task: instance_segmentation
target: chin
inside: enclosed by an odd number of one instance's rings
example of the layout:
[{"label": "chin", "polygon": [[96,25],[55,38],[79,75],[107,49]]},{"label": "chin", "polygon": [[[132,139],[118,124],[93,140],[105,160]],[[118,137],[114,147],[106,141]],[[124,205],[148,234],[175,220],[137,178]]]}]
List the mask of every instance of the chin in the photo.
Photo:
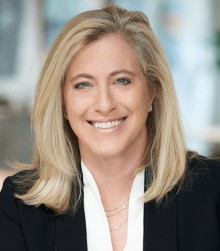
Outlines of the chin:
[{"label": "chin", "polygon": [[123,149],[122,149],[119,147],[116,148],[114,143],[114,145],[107,144],[109,145],[106,146],[94,147],[91,152],[92,152],[92,154],[100,157],[107,158],[113,158],[117,156],[123,155]]},{"label": "chin", "polygon": [[122,155],[121,152],[110,149],[107,149],[103,150],[102,148],[102,150],[94,152],[94,155],[96,155],[100,157],[107,158],[114,158],[114,157]]}]

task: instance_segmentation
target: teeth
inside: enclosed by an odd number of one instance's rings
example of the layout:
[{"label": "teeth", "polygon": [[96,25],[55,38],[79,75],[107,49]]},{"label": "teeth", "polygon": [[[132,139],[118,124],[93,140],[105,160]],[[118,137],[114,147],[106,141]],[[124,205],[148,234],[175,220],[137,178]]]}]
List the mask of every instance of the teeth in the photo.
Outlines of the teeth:
[{"label": "teeth", "polygon": [[105,129],[108,128],[106,129],[112,128],[117,126],[124,121],[124,119],[120,119],[122,120],[118,120],[109,122],[99,122],[91,123],[94,127],[99,128]]}]

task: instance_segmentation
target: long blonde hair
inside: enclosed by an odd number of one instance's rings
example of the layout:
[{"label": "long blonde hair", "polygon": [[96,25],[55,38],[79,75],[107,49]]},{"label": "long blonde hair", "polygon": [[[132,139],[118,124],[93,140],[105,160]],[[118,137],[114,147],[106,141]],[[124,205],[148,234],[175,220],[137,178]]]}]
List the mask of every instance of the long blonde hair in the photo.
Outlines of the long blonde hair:
[{"label": "long blonde hair", "polygon": [[144,164],[148,171],[148,188],[145,194],[145,201],[155,200],[159,201],[183,179],[186,167],[186,151],[179,119],[179,114],[173,82],[168,63],[162,49],[151,28],[147,18],[142,12],[126,10],[113,5],[102,9],[89,11],[80,14],[69,21],[60,32],[49,53],[38,82],[32,116],[32,120],[35,142],[33,160],[31,165],[22,165],[22,168],[28,170],[19,175],[17,181],[20,193],[15,195],[27,204],[37,206],[43,204],[52,209],[59,214],[65,213],[69,210],[76,210],[81,196],[82,187],[80,165],[80,156],[77,139],[70,127],[68,121],[64,119],[63,98],[63,88],[66,71],[75,54],[85,45],[100,38],[105,35],[119,33],[130,43],[134,50],[150,87],[156,89],[156,95],[153,105],[153,110],[147,119],[148,141],[144,158]]}]

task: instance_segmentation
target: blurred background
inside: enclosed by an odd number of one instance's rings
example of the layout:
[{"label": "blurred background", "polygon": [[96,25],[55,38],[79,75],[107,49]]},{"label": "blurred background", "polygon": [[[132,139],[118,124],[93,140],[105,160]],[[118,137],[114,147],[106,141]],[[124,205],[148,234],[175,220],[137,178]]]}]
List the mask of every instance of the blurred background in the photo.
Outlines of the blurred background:
[{"label": "blurred background", "polygon": [[31,158],[33,141],[30,122],[30,115],[34,94],[34,90],[39,73],[48,51],[58,32],[67,20],[80,12],[101,7],[113,3],[131,10],[140,10],[146,13],[157,36],[164,48],[169,60],[173,75],[180,106],[181,114],[188,147],[208,156],[220,156],[220,14],[220,0],[214,0],[115,0],[109,1],[97,0],[0,0],[0,188],[5,177],[15,172],[5,164],[9,160],[17,160],[30,164]]}]

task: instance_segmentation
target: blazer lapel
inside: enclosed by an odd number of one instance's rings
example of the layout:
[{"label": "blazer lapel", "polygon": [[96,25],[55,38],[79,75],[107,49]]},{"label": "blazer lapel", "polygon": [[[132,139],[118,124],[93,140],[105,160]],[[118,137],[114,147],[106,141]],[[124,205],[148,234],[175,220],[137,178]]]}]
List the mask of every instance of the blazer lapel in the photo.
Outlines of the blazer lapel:
[{"label": "blazer lapel", "polygon": [[55,251],[71,250],[72,251],[87,251],[86,227],[85,219],[85,215],[83,205],[81,205],[76,214],[72,215],[58,216],[56,222],[56,234],[55,247]]},{"label": "blazer lapel", "polygon": [[177,200],[175,196],[172,198],[168,199],[168,202],[159,206],[158,206],[153,202],[146,203],[144,209],[144,251],[178,251],[177,234]]}]

